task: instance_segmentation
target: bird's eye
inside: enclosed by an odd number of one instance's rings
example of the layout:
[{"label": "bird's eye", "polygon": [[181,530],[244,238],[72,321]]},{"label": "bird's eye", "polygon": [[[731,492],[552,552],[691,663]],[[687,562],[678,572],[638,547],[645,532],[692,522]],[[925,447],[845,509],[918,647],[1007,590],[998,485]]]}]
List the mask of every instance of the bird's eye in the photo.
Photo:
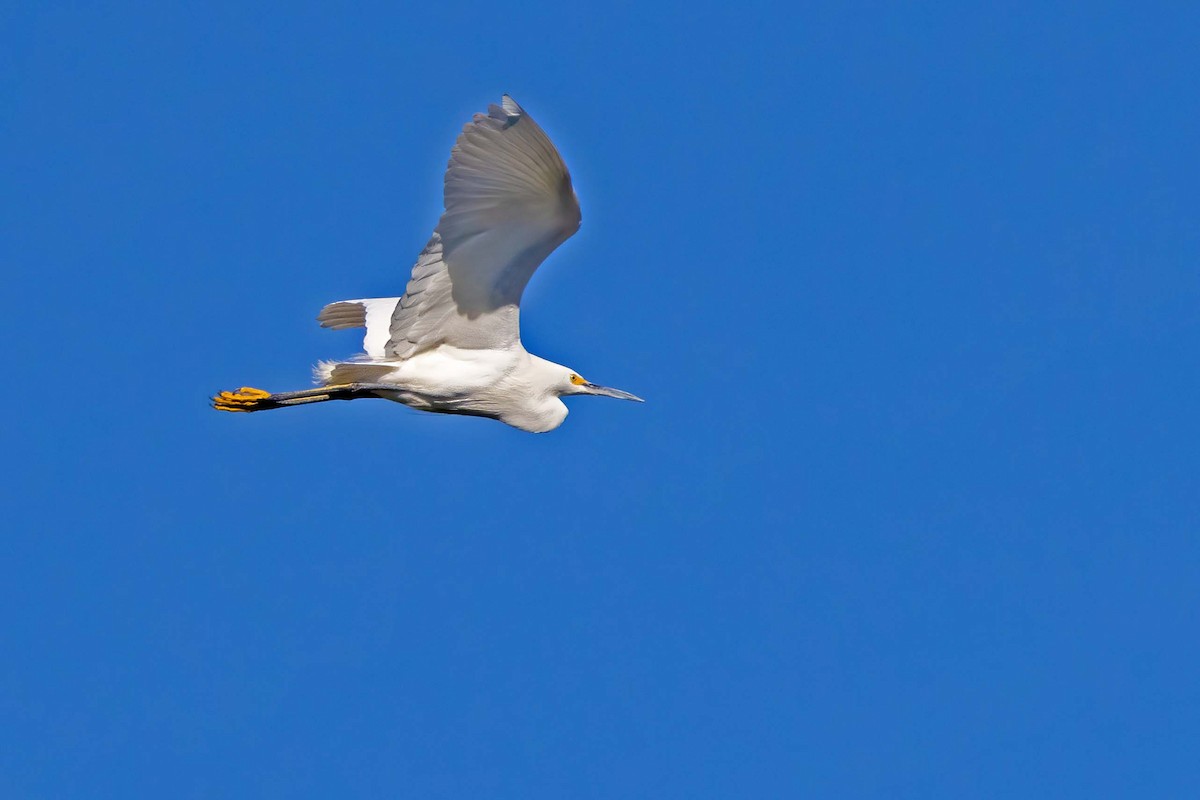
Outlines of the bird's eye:
[{"label": "bird's eye", "polygon": [[576,374],[571,374],[569,379],[572,384],[577,385],[583,385],[586,381]]}]

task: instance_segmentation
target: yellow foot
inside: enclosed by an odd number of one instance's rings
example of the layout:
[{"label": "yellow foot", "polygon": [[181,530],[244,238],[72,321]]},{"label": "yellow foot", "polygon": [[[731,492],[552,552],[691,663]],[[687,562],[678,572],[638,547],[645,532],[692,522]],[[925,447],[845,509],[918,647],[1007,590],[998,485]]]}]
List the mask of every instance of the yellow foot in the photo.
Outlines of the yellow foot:
[{"label": "yellow foot", "polygon": [[213,397],[212,402],[213,407],[219,410],[233,412],[251,412],[259,409],[264,405],[264,401],[271,397],[271,393],[253,387],[242,387],[235,392],[223,391]]}]

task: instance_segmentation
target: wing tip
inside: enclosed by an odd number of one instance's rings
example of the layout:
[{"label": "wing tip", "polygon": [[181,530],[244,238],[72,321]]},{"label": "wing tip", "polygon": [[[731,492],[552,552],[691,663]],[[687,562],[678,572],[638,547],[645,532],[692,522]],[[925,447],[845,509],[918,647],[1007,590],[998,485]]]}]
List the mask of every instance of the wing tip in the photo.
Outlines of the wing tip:
[{"label": "wing tip", "polygon": [[500,123],[499,128],[504,129],[508,128],[515,124],[526,115],[524,111],[512,98],[509,94],[503,93],[501,100],[501,105],[497,106],[493,104],[489,106],[487,116],[477,115],[476,120],[480,121],[490,119],[496,123]]},{"label": "wing tip", "polygon": [[361,301],[340,301],[326,305],[319,313],[317,319],[321,327],[337,330],[349,328],[366,327],[366,305]]}]

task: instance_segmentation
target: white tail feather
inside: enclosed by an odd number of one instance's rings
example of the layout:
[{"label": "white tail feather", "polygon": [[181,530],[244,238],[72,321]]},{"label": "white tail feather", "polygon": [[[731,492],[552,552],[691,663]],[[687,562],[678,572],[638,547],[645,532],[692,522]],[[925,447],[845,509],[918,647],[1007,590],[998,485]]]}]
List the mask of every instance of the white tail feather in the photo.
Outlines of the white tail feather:
[{"label": "white tail feather", "polygon": [[327,385],[331,382],[333,372],[339,362],[323,360],[317,362],[313,368],[313,380],[315,384],[320,386]]}]

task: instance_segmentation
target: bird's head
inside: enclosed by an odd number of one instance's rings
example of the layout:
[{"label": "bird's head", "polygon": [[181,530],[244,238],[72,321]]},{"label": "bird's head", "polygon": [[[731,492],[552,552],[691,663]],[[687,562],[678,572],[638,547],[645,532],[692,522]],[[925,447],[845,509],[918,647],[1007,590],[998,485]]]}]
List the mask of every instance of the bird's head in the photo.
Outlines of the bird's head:
[{"label": "bird's head", "polygon": [[545,432],[558,428],[568,415],[568,409],[562,398],[569,395],[595,395],[642,402],[641,398],[627,392],[594,384],[581,377],[578,373],[562,365],[531,355],[524,369],[517,371],[515,388],[517,396],[525,397],[524,402],[509,403],[497,413],[498,418],[515,427],[532,432]]},{"label": "bird's head", "polygon": [[576,372],[566,369],[557,388],[559,396],[572,395],[585,395],[602,396],[639,402],[644,402],[642,399],[628,392],[591,383],[582,377]]}]

